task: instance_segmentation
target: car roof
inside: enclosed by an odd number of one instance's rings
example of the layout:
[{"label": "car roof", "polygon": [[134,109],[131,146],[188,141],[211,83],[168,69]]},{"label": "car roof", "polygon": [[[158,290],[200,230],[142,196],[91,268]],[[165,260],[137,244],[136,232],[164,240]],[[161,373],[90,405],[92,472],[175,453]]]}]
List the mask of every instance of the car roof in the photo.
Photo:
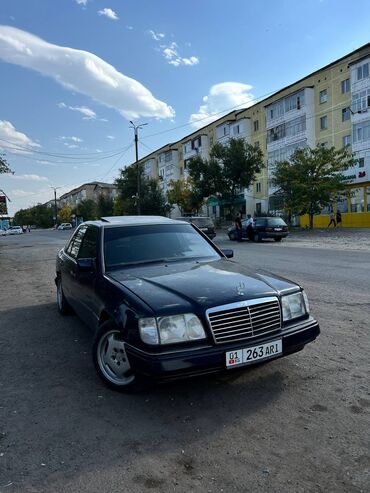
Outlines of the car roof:
[{"label": "car roof", "polygon": [[136,216],[119,216],[103,217],[98,221],[89,221],[90,224],[94,224],[101,227],[112,225],[113,226],[122,226],[145,225],[175,224],[183,224],[183,221],[174,220],[163,216],[149,216],[140,215]]}]

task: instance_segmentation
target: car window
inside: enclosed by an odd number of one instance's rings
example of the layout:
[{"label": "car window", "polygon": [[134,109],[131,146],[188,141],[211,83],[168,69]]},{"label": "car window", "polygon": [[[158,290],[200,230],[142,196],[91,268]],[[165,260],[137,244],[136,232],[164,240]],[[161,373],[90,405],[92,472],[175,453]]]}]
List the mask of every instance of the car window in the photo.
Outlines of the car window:
[{"label": "car window", "polygon": [[266,226],[266,219],[256,219],[255,222],[255,226],[257,227]]},{"label": "car window", "polygon": [[76,232],[72,238],[66,249],[66,253],[72,257],[73,258],[77,258],[78,252],[80,248],[83,237],[87,228],[86,226],[81,226]]},{"label": "car window", "polygon": [[104,251],[106,268],[138,263],[151,262],[164,259],[170,261],[192,259],[212,258],[219,259],[220,257],[218,253],[197,231],[188,224],[185,223],[180,225],[130,226],[132,227],[110,228],[106,228],[104,234]]},{"label": "car window", "polygon": [[78,258],[96,258],[97,250],[98,228],[93,226],[89,226],[82,240],[82,243],[78,253]]},{"label": "car window", "polygon": [[279,218],[270,218],[266,221],[268,221],[268,226],[286,226],[286,224],[283,219]]},{"label": "car window", "polygon": [[190,221],[200,228],[213,227],[215,227],[211,218],[203,217],[193,217]]}]

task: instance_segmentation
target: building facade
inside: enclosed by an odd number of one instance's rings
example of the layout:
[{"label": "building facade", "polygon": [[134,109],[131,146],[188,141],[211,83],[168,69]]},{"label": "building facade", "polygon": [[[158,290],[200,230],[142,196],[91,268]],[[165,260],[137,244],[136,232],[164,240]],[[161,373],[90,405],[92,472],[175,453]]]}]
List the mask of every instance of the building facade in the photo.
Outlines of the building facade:
[{"label": "building facade", "polygon": [[[67,206],[72,208],[77,206],[82,200],[92,200],[97,203],[100,196],[103,196],[108,199],[114,199],[117,194],[117,189],[116,185],[100,182],[90,182],[92,183],[87,183],[64,194],[58,199],[58,204],[60,208]],[[50,203],[54,203],[51,200]]]},{"label": "building facade", "polygon": [[[217,142],[226,143],[231,137],[245,139],[248,143],[259,146],[264,154],[265,166],[256,178],[255,182],[248,190],[240,191],[239,203],[244,212],[252,214],[275,211],[274,195],[276,191],[272,182],[276,162],[289,158],[296,149],[308,146],[333,146],[339,149],[345,146],[351,146],[357,160],[357,165],[347,171],[347,192],[337,198],[331,209],[342,211],[343,227],[370,227],[370,47],[369,43],[277,92],[271,96],[245,109],[233,111],[176,142],[167,145],[143,158],[145,173],[160,180],[162,191],[167,192],[172,180],[186,178],[189,160],[198,155],[208,160],[212,146]],[[217,217],[228,217],[228,206],[212,197],[208,202],[208,214]],[[324,210],[314,217],[315,227],[327,227],[330,210]],[[301,225],[308,225],[308,217],[301,217]]]}]

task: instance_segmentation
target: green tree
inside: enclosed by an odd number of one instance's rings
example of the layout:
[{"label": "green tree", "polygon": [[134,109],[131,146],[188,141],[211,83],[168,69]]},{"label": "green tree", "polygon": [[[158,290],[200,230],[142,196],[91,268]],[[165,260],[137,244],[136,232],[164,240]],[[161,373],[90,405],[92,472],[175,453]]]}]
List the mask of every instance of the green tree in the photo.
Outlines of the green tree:
[{"label": "green tree", "polygon": [[[115,213],[119,211],[122,214],[133,215],[137,214],[137,167],[136,164],[133,166],[129,166],[121,170],[120,175],[116,180],[116,184],[118,188],[118,196],[115,201],[114,206]],[[153,179],[149,179],[143,176],[143,167],[139,163],[140,189],[140,206],[141,214],[148,215],[167,215],[171,208],[166,202],[166,198],[159,187],[157,180]]]},{"label": "green tree", "polygon": [[4,154],[0,154],[0,174],[5,173],[13,173],[9,166]]},{"label": "green tree", "polygon": [[346,177],[342,173],[357,162],[348,147],[337,150],[333,147],[327,148],[319,146],[313,149],[309,148],[297,149],[289,160],[278,162],[273,175],[273,184],[278,188],[277,195],[282,198],[284,208],[290,218],[292,214],[309,214],[309,227],[313,229],[313,218],[315,213],[319,213],[324,207],[330,205],[334,195],[344,190]]},{"label": "green tree", "polygon": [[39,204],[32,207],[26,209],[22,209],[16,212],[13,220],[13,224],[22,225],[36,225],[37,227],[48,228],[52,227],[54,223],[53,218],[53,208],[48,207],[42,204]]},{"label": "green tree", "polygon": [[198,156],[189,162],[189,173],[193,183],[195,191],[204,199],[212,195],[216,195],[220,199],[230,202],[233,214],[235,200],[242,189],[247,188],[255,181],[256,174],[260,172],[263,167],[263,154],[260,148],[247,143],[244,139],[237,139],[231,138],[226,144],[217,143],[212,147],[209,160],[205,160]]},{"label": "green tree", "polygon": [[78,204],[73,210],[77,217],[82,217],[84,221],[92,220],[96,219],[97,215],[96,208],[96,204],[93,200],[89,199],[82,199]]},{"label": "green tree", "polygon": [[183,180],[172,180],[169,185],[169,189],[167,193],[167,200],[170,205],[177,205],[179,208],[181,214],[198,212],[203,202],[203,196],[196,191],[192,186],[191,180],[192,179],[188,178]]},{"label": "green tree", "polygon": [[113,215],[113,209],[114,205],[113,203],[113,199],[106,197],[102,194],[100,194],[98,200],[96,208],[96,214],[98,218],[104,217],[108,217]]}]

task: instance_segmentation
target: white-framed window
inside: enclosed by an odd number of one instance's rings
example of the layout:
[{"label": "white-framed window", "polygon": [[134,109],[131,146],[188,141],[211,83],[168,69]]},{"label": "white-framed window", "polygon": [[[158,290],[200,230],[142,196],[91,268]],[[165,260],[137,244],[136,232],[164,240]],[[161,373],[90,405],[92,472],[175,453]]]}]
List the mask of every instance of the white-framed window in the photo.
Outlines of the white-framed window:
[{"label": "white-framed window", "polygon": [[364,188],[362,187],[360,188],[352,188],[350,191],[350,200],[351,212],[364,212]]},{"label": "white-framed window", "polygon": [[350,90],[350,78],[341,81],[341,90],[342,94],[348,93]]},{"label": "white-framed window", "polygon": [[344,137],[343,135],[342,141],[343,147],[345,147],[351,145],[351,135],[345,135]]},{"label": "white-framed window", "polygon": [[237,125],[233,127],[233,135],[237,135],[241,132],[240,131],[239,125]]},{"label": "white-framed window", "polygon": [[172,151],[170,150],[171,151],[166,151],[164,155],[164,158],[165,162],[168,162],[172,160]]},{"label": "white-framed window", "polygon": [[357,80],[361,80],[365,78],[369,77],[369,62],[367,62],[357,68]]},{"label": "white-framed window", "polygon": [[319,94],[319,98],[320,104],[327,102],[328,98],[327,89],[323,89],[325,90],[321,90]]},{"label": "white-framed window", "polygon": [[353,112],[362,112],[367,110],[370,106],[370,89],[366,89],[356,93],[354,93],[352,97],[352,108]]},{"label": "white-framed window", "polygon": [[353,125],[353,133],[352,131],[353,138],[353,142],[355,143],[359,143],[363,142],[368,141],[370,140],[370,120],[369,120]]},{"label": "white-framed window", "polygon": [[325,116],[321,117],[320,120],[320,130],[324,130],[328,128],[328,118],[326,114]]},{"label": "white-framed window", "polygon": [[350,109],[347,107],[342,109],[342,122],[346,121],[350,119]]},{"label": "white-framed window", "polygon": [[365,165],[365,159],[366,158],[363,157],[359,158],[358,163],[359,168],[363,168]]}]

